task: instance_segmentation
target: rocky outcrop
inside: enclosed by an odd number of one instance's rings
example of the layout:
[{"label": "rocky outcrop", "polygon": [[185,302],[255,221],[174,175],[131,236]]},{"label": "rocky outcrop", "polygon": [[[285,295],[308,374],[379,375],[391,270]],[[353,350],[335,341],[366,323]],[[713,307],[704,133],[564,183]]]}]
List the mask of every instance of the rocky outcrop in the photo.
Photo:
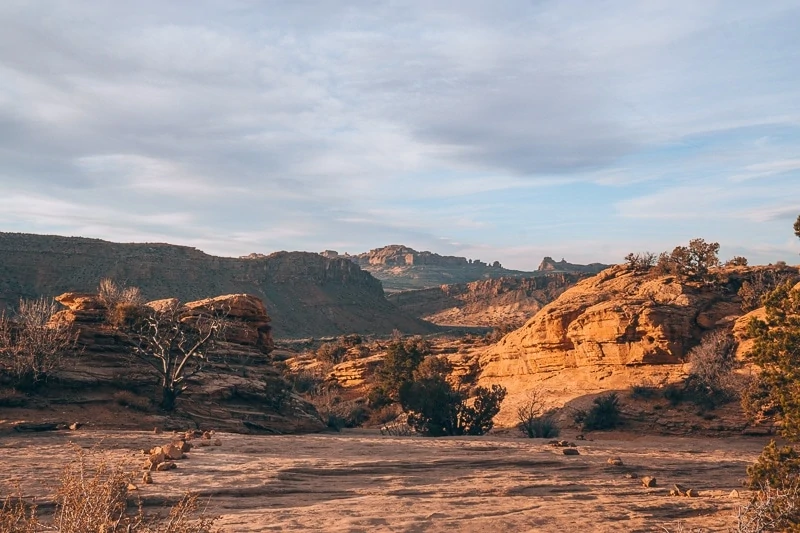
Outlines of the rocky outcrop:
[{"label": "rocky outcrop", "polygon": [[193,248],[163,244],[121,244],[92,239],[7,233],[0,233],[0,308],[14,305],[21,298],[53,297],[68,291],[91,292],[96,290],[100,279],[108,277],[125,284],[139,287],[144,297],[150,300],[176,297],[182,301],[194,301],[221,294],[252,294],[265,303],[273,319],[273,334],[278,337],[317,337],[351,332],[384,334],[397,329],[405,333],[428,333],[436,328],[400,311],[385,299],[381,282],[346,259],[327,259],[318,254],[299,252],[279,252],[266,256],[256,254],[247,258],[228,258],[211,256]]},{"label": "rocky outcrop", "polygon": [[562,257],[562,260],[557,262],[552,257],[546,256],[542,261],[536,271],[553,272],[576,272],[594,274],[598,273],[612,266],[599,263],[593,263],[586,265],[568,263]]},{"label": "rocky outcrop", "polygon": [[578,283],[540,311],[521,328],[509,334],[479,357],[480,383],[499,383],[507,386],[511,392],[527,390],[545,382],[575,393],[595,391],[617,387],[626,388],[640,380],[655,383],[662,382],[681,370],[686,355],[706,331],[721,327],[730,328],[742,314],[738,288],[760,270],[774,267],[753,267],[722,270],[715,284],[684,283],[671,276],[658,277],[636,273],[623,266],[615,266]]},{"label": "rocky outcrop", "polygon": [[[318,431],[324,428],[314,407],[293,393],[267,356],[273,348],[269,317],[262,301],[252,295],[233,294],[189,302],[179,307],[181,320],[190,323],[201,315],[222,317],[226,325],[224,342],[218,343],[211,355],[207,369],[191,378],[188,389],[180,398],[174,417],[181,417],[201,426],[236,432],[288,433]],[[78,331],[78,353],[69,365],[58,374],[60,384],[70,389],[89,391],[104,391],[111,398],[118,389],[135,391],[154,402],[158,401],[157,377],[147,364],[128,355],[126,335],[107,322],[108,310],[97,295],[85,293],[66,293],[55,299],[68,308],[56,314],[53,320],[72,324]],[[178,299],[162,299],[144,305],[161,310],[179,305]]]},{"label": "rocky outcrop", "polygon": [[400,292],[388,295],[387,298],[401,309],[413,315],[439,325],[482,326],[492,327],[524,323],[545,305],[556,298],[569,287],[587,275],[572,273],[554,273],[528,278],[501,278],[477,281],[465,284],[444,285],[436,288]]}]

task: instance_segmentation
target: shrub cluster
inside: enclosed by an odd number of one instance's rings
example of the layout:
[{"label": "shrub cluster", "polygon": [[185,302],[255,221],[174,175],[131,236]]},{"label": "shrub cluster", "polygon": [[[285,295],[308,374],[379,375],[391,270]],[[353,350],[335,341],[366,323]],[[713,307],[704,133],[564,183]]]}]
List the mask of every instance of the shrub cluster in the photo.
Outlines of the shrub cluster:
[{"label": "shrub cluster", "polygon": [[553,413],[546,410],[544,401],[540,390],[534,390],[529,393],[527,398],[517,409],[518,428],[523,434],[529,438],[553,438],[558,436],[560,432]]},{"label": "shrub cluster", "polygon": [[719,266],[718,252],[720,247],[719,243],[708,243],[703,239],[697,238],[690,241],[688,246],[676,246],[671,253],[662,252],[659,256],[655,268],[655,272],[660,275],[674,275],[681,279],[706,282],[710,281],[709,268]]},{"label": "shrub cluster", "polygon": [[621,412],[618,394],[616,392],[594,398],[592,407],[587,410],[578,410],[574,413],[573,418],[576,423],[581,425],[584,430],[604,430],[613,429],[619,426],[621,422]]},{"label": "shrub cluster", "polygon": [[61,367],[64,356],[75,347],[76,331],[67,323],[52,320],[58,309],[56,303],[52,300],[41,298],[34,300],[21,300],[15,316],[8,317],[4,314],[0,314],[0,372],[11,378],[13,386],[24,389],[34,387],[46,379],[49,374]]}]

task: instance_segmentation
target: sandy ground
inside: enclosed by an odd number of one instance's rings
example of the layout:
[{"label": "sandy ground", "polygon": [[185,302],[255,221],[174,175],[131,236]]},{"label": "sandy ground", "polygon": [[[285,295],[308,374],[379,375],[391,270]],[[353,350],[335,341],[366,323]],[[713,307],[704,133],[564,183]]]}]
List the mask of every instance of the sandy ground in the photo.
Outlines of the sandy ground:
[{"label": "sandy ground", "polygon": [[[387,437],[356,430],[349,433],[293,436],[253,436],[221,434],[222,447],[196,447],[175,471],[154,473],[154,484],[139,487],[147,506],[158,507],[177,499],[187,490],[199,492],[208,503],[209,513],[219,514],[226,531],[562,531],[665,531],[692,530],[725,531],[735,523],[735,511],[748,495],[740,488],[746,465],[756,457],[765,441],[758,438],[721,439],[595,434],[586,441],[577,441],[580,456],[566,456],[543,441],[508,437],[447,438]],[[64,463],[73,455],[70,442],[87,449],[94,446],[138,468],[143,459],[138,450],[170,441],[170,433],[80,431],[31,434],[5,434],[0,437],[0,488],[5,495],[14,483],[20,483],[23,494],[46,503]],[[667,492],[675,482],[700,491],[700,498],[671,498]],[[649,489],[624,474],[656,476],[659,486]],[[625,466],[610,466],[606,459],[619,455]],[[741,499],[730,496],[733,489],[740,489]]]}]

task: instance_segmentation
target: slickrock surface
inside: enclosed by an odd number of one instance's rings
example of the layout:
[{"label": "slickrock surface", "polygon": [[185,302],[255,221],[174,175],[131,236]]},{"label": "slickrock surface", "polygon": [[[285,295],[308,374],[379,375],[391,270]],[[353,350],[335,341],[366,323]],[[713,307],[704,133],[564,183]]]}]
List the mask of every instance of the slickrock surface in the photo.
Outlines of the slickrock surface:
[{"label": "slickrock surface", "polygon": [[[412,437],[390,438],[359,431],[336,435],[290,436],[248,436],[217,433],[221,446],[194,446],[173,470],[152,472],[152,484],[140,484],[137,493],[150,511],[178,500],[185,491],[197,491],[207,503],[207,513],[223,516],[219,524],[231,532],[296,531],[543,531],[642,532],[702,529],[722,532],[734,525],[736,508],[746,502],[749,494],[740,487],[748,463],[758,455],[764,439],[689,439],[597,433],[578,443],[579,456],[567,456],[542,440],[495,437],[429,439]],[[141,478],[141,450],[163,445],[172,435],[137,432],[80,431],[0,437],[0,491],[19,481],[23,494],[46,504],[64,464],[75,454],[69,443],[107,450],[111,457],[128,461]],[[669,489],[677,484],[697,490],[698,497],[670,498]],[[645,488],[639,478],[649,476],[659,479],[656,487]],[[609,457],[620,457],[623,466],[608,464]],[[739,498],[729,496],[738,488]]]}]

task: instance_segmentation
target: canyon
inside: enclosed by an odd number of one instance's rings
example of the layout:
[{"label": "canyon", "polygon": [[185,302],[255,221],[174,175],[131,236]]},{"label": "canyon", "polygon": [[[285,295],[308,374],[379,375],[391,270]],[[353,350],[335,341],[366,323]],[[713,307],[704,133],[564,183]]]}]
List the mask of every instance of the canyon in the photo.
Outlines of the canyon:
[{"label": "canyon", "polygon": [[408,334],[432,333],[437,327],[404,313],[385,299],[381,282],[346,259],[330,259],[314,253],[296,252],[278,252],[265,256],[257,255],[251,258],[232,258],[211,256],[193,248],[160,243],[132,244],[113,243],[95,239],[8,233],[0,233],[0,308],[15,306],[20,298],[54,297],[65,292],[94,292],[102,278],[111,278],[122,284],[139,287],[146,299],[177,298],[183,301],[194,300],[225,294],[247,293],[261,298],[273,319],[273,332],[276,337],[304,337],[356,333],[389,334],[395,329]]}]

